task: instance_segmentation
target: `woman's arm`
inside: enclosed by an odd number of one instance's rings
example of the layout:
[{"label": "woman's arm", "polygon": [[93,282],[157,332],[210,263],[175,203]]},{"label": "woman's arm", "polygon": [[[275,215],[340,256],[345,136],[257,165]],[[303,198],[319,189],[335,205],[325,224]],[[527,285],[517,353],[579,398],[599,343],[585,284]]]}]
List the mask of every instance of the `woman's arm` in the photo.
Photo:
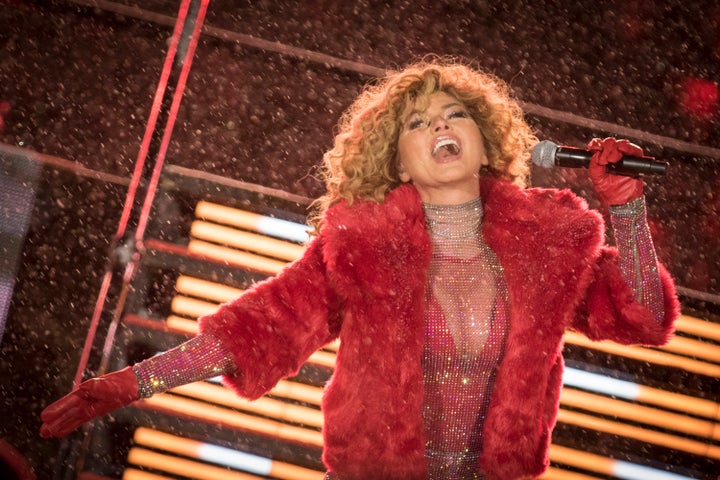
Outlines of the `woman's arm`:
[{"label": "woman's arm", "polygon": [[643,195],[643,183],[641,179],[607,173],[606,165],[619,161],[624,155],[643,156],[642,149],[626,140],[604,139],[592,139],[587,148],[595,152],[589,165],[589,175],[597,196],[611,212],[611,222],[615,230],[617,249],[604,246],[594,268],[594,276],[573,326],[594,340],[610,339],[625,344],[634,343],[660,345],[666,343],[672,334],[674,321],[679,315],[679,303],[677,299],[673,280],[663,266],[658,263],[646,219]]},{"label": "woman's arm", "polygon": [[623,277],[634,293],[636,300],[651,310],[658,323],[662,322],[664,315],[663,292],[658,267],[658,261],[646,216],[646,210],[644,197],[639,197],[625,204],[610,206],[610,218],[619,255],[618,262]]},{"label": "woman's arm", "polygon": [[179,386],[217,376],[234,373],[237,369],[231,353],[213,334],[201,334],[174,348],[136,364],[132,368],[138,382],[139,398],[147,398],[157,393],[161,393]]},{"label": "woman's arm", "polygon": [[40,432],[42,437],[64,437],[84,423],[95,418],[127,405],[141,398],[146,398],[178,386],[235,371],[235,367],[230,353],[214,336],[202,334],[174,348],[131,366],[85,381],[66,395],[44,409],[41,415],[43,422]]},{"label": "woman's arm", "polygon": [[336,294],[333,283],[329,277],[323,255],[323,236],[313,239],[302,258],[287,267],[275,277],[259,283],[235,301],[222,305],[215,313],[199,319],[201,333],[215,335],[232,354],[234,362],[238,367],[237,371],[224,376],[226,381],[238,394],[254,400],[266,393],[281,379],[295,374],[312,353],[338,336],[340,325],[340,300]]},{"label": "woman's arm", "polygon": [[339,328],[336,312],[337,302],[334,292],[327,282],[319,240],[311,243],[304,257],[285,268],[281,273],[251,288],[237,299],[220,307],[217,313],[201,318],[201,333],[181,345],[131,366],[84,382],[42,411],[42,437],[63,437],[90,420],[136,401],[181,385],[224,374],[238,392],[249,397],[259,397],[272,387],[279,379],[292,373],[315,350],[335,337]]}]

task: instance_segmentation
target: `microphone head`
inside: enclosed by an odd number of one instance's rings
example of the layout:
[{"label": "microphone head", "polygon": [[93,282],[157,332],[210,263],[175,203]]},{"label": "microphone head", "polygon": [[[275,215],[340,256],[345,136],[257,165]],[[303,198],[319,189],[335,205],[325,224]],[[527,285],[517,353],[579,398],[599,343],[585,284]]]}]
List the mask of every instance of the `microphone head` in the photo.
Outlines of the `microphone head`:
[{"label": "microphone head", "polygon": [[556,144],[548,140],[544,140],[537,143],[533,148],[531,152],[531,158],[533,163],[538,166],[545,168],[551,168],[555,166],[555,158],[558,147]]}]

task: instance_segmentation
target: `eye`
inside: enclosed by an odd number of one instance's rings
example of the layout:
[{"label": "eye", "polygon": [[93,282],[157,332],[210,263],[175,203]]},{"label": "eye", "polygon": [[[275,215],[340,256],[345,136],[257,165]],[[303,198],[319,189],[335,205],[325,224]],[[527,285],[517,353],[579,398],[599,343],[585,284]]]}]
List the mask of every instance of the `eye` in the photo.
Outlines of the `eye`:
[{"label": "eye", "polygon": [[425,122],[421,117],[417,116],[410,118],[409,120],[406,124],[406,129],[409,130],[413,130],[422,127],[425,123]]},{"label": "eye", "polygon": [[460,109],[453,109],[447,115],[449,119],[456,118],[470,118],[470,114],[466,110]]}]

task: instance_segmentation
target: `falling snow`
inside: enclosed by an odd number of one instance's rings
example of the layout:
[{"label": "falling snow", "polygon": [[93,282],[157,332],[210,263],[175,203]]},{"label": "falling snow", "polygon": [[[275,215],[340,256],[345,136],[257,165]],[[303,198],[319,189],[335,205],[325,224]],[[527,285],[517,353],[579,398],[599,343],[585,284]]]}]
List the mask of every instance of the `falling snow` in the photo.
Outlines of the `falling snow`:
[{"label": "falling snow", "polygon": [[[205,24],[209,26],[198,45],[165,158],[165,164],[313,198],[323,191],[315,173],[324,151],[331,147],[336,121],[374,72],[395,68],[429,53],[463,56],[507,81],[526,108],[539,137],[582,148],[594,136],[623,136],[642,146],[646,153],[671,163],[668,176],[646,180],[651,226],[659,256],[684,289],[720,296],[720,7],[714,1],[580,1],[576,2],[404,1],[314,1],[262,0],[250,2],[211,1]],[[0,161],[22,151],[40,152],[54,165],[32,174],[24,159],[4,168],[3,175],[33,188],[36,197],[18,208],[9,194],[0,195],[0,214],[27,215],[27,231],[17,235],[16,258],[14,292],[0,349],[1,438],[9,436],[33,459],[55,458],[58,446],[37,438],[39,410],[71,386],[104,273],[109,270],[120,276],[133,251],[121,248],[132,232],[114,241],[161,73],[179,1],[116,2],[140,6],[144,19],[83,6],[84,2],[0,2]],[[190,199],[171,195],[175,177],[165,176],[148,234],[168,242],[183,241],[182,224],[193,214]],[[597,207],[583,171],[534,171],[533,185],[567,187],[583,195]],[[148,299],[163,298],[173,290],[172,270],[145,271]],[[106,331],[120,293],[119,283],[113,283],[100,323]],[[149,316],[167,314],[161,301],[135,306]],[[683,376],[672,379],[686,392],[704,389]],[[149,153],[148,179],[161,142],[156,138]],[[51,462],[36,465],[39,478],[50,478]],[[301,217],[305,204],[281,205]],[[96,346],[89,365],[97,365],[101,353]],[[699,301],[691,307],[719,309]],[[543,107],[559,114],[545,115]]]}]

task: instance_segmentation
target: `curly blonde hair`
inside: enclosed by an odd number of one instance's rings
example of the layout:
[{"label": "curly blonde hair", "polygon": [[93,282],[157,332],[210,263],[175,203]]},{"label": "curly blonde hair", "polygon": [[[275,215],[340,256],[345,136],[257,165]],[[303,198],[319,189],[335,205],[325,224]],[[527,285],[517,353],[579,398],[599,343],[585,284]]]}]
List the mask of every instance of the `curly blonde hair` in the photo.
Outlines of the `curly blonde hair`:
[{"label": "curly blonde hair", "polygon": [[324,154],[321,174],[326,184],[326,193],[314,202],[310,222],[318,232],[322,226],[323,213],[332,205],[342,200],[352,203],[355,199],[367,199],[382,202],[386,194],[401,183],[397,166],[397,144],[404,117],[419,102],[427,101],[430,95],[437,92],[447,92],[464,104],[479,127],[485,142],[485,148],[489,164],[482,173],[504,178],[523,186],[529,178],[530,149],[538,140],[525,120],[519,104],[510,95],[508,85],[496,77],[453,58],[445,57],[428,57],[401,70],[390,72],[383,78],[367,85],[356,99],[340,118],[333,148]]}]

